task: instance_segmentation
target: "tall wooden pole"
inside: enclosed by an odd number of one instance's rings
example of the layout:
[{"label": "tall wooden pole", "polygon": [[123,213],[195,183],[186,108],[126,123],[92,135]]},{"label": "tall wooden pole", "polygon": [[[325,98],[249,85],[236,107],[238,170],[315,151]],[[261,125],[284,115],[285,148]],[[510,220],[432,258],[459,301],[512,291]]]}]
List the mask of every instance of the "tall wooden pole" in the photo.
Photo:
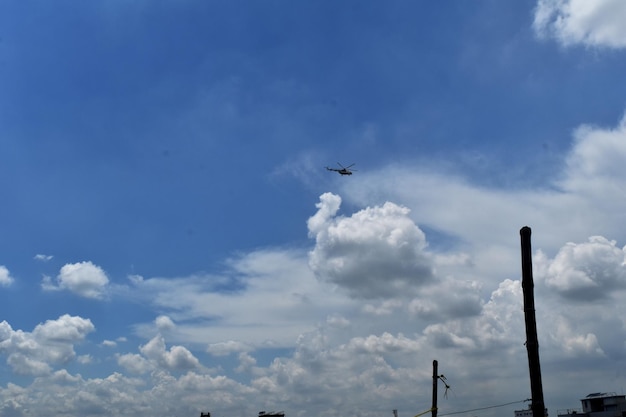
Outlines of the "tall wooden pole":
[{"label": "tall wooden pole", "polygon": [[433,360],[433,380],[432,403],[432,407],[431,409],[432,417],[437,417],[437,397],[438,375],[438,364],[437,360]]},{"label": "tall wooden pole", "polygon": [[533,413],[533,417],[545,417],[545,408],[543,394],[539,354],[539,347],[537,335],[534,300],[534,285],[532,269],[531,229],[526,226],[520,230],[521,242],[522,274],[522,281],[526,335],[526,345],[528,356],[531,391],[532,401],[531,408]]}]

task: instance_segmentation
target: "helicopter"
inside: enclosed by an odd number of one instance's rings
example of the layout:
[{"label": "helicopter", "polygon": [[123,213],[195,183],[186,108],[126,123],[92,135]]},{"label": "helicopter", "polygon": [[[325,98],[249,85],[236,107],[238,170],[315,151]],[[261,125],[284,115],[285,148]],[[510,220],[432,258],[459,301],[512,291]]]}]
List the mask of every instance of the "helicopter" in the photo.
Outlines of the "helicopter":
[{"label": "helicopter", "polygon": [[341,164],[338,161],[337,164],[341,167],[340,169],[328,167],[327,165],[326,170],[338,172],[341,175],[352,175],[353,171],[358,171],[350,168],[356,164],[354,163],[346,167],[345,167]]}]

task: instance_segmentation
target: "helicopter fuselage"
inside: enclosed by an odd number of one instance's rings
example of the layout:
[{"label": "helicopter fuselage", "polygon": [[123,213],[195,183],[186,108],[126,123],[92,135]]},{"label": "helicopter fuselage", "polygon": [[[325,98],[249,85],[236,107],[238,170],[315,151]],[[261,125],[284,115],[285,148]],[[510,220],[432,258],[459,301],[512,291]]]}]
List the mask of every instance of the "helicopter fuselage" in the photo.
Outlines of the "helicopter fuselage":
[{"label": "helicopter fuselage", "polygon": [[331,168],[327,167],[327,170],[336,172],[343,176],[344,175],[351,175],[353,174],[352,171],[351,171],[347,169],[339,169]]},{"label": "helicopter fuselage", "polygon": [[344,175],[352,175],[353,173],[351,169],[350,168],[355,165],[354,163],[346,167],[339,163],[336,163],[341,167],[339,168],[332,168],[327,166],[326,168],[327,170],[336,172],[343,176]]}]

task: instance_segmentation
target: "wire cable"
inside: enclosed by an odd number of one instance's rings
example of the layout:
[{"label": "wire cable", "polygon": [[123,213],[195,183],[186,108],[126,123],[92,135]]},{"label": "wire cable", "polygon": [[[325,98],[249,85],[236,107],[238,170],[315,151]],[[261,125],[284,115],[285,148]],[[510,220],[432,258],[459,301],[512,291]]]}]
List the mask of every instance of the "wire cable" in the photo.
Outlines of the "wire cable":
[{"label": "wire cable", "polygon": [[527,401],[531,401],[530,399],[526,399],[526,400],[515,401],[503,404],[489,406],[473,409],[461,411],[453,412],[442,414],[437,414],[441,417],[465,413],[469,413],[471,412],[485,410],[489,409],[502,407],[518,403],[522,403]]},{"label": "wire cable", "polygon": [[414,416],[414,417],[418,417],[423,415],[425,414],[433,411],[433,408],[431,408],[429,409]]}]

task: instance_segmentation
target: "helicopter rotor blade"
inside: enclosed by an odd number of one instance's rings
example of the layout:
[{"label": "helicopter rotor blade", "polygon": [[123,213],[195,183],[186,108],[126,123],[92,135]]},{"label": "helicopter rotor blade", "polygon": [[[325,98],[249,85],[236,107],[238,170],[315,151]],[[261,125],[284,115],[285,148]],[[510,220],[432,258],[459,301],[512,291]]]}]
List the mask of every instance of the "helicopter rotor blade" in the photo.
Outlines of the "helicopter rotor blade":
[{"label": "helicopter rotor blade", "polygon": [[348,169],[355,165],[355,163],[352,163],[352,164],[346,167],[346,169]]}]

